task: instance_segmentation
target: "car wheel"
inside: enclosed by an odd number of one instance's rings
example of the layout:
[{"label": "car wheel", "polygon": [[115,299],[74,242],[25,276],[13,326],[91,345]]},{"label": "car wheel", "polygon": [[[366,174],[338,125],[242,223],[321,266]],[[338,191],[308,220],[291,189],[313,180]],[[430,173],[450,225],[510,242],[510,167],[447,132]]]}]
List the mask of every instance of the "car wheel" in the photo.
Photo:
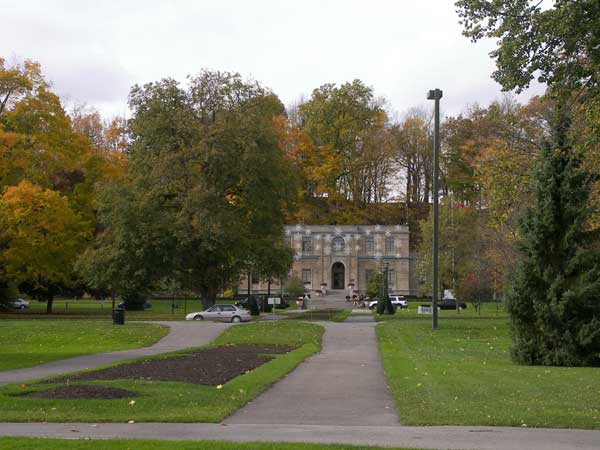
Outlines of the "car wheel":
[{"label": "car wheel", "polygon": [[24,310],[25,308],[24,304],[23,306],[22,304],[20,307],[21,310]]},{"label": "car wheel", "polygon": [[238,316],[234,316],[231,320],[232,323],[239,323],[241,322],[241,318]]},{"label": "car wheel", "polygon": [[197,316],[194,316],[194,320],[204,320],[203,316],[199,315],[195,315]]},{"label": "car wheel", "polygon": [[464,309],[466,309],[462,306],[459,306],[459,310],[462,311]]},{"label": "car wheel", "polygon": [[437,306],[437,310],[440,311],[441,309],[441,307],[439,306]]}]

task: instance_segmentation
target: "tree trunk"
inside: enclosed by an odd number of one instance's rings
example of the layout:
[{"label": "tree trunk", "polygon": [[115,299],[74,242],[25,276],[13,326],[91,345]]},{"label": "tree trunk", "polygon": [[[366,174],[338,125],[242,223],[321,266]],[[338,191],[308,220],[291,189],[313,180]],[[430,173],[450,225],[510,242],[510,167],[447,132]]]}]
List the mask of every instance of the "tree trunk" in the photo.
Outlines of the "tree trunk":
[{"label": "tree trunk", "polygon": [[47,305],[46,312],[47,314],[51,314],[52,313],[53,301],[53,296],[49,296],[47,299]]},{"label": "tree trunk", "polygon": [[201,297],[201,301],[204,308],[205,309],[206,309],[214,305],[216,301],[216,294],[215,290],[207,289],[202,291]]}]

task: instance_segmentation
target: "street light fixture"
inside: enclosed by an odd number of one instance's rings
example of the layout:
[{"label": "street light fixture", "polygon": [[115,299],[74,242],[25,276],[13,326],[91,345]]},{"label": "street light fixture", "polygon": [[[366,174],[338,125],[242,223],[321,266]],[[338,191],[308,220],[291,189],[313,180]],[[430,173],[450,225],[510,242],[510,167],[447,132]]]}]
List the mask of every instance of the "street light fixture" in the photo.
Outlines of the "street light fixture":
[{"label": "street light fixture", "polygon": [[439,102],[443,95],[443,91],[437,88],[427,92],[427,100],[435,100],[434,121],[434,153],[433,176],[433,246],[433,280],[432,293],[433,297],[432,302],[432,328],[437,330],[438,324],[438,312],[437,308],[438,296],[438,274],[439,270],[438,263],[438,240],[439,232],[438,228],[439,178],[439,155],[440,149],[439,126]]}]

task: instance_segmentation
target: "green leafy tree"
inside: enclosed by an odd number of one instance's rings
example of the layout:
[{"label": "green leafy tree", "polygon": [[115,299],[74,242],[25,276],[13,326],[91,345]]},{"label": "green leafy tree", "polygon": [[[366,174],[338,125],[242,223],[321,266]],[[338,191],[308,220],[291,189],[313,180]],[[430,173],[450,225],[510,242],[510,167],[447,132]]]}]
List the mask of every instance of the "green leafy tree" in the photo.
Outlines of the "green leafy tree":
[{"label": "green leafy tree", "polygon": [[581,143],[577,129],[571,129],[573,113],[578,104],[595,104],[598,97],[600,60],[598,50],[598,31],[600,27],[600,3],[592,0],[577,1],[557,0],[552,7],[543,9],[541,2],[501,0],[492,2],[477,0],[460,0],[456,4],[464,26],[464,33],[475,41],[484,37],[498,38],[499,47],[492,52],[497,68],[492,76],[506,89],[524,90],[537,73],[539,81],[547,83],[554,106],[554,116],[551,127],[552,135],[542,152],[534,181],[534,195],[531,209],[526,213],[521,230],[520,261],[511,278],[508,295],[513,333],[513,356],[518,362],[532,364],[579,365],[598,365],[600,326],[598,318],[599,299],[597,295],[599,278],[598,235],[590,232],[593,222],[588,218],[591,187],[588,175],[582,168],[582,148],[586,148],[590,141]]},{"label": "green leafy tree", "polygon": [[175,245],[169,217],[162,213],[165,203],[157,202],[145,193],[140,186],[134,186],[121,183],[113,183],[100,192],[97,200],[98,210],[98,219],[104,229],[97,236],[95,242],[79,258],[77,268],[92,289],[106,290],[119,294],[124,301],[126,309],[141,309],[154,283],[164,273],[172,269],[173,254]]},{"label": "green leafy tree", "polygon": [[304,295],[304,285],[302,281],[299,277],[295,276],[290,276],[287,280],[285,289],[287,294],[294,298],[294,299]]},{"label": "green leafy tree", "polygon": [[[439,232],[439,269],[440,293],[445,289],[457,289],[460,279],[472,270],[473,257],[478,249],[478,243],[481,238],[481,232],[482,222],[475,209],[467,206],[460,202],[455,202],[451,196],[442,200],[440,207]],[[432,285],[432,231],[433,227],[432,214],[430,214],[428,219],[421,224],[421,242],[419,248],[419,257],[417,263],[417,269],[422,293],[431,295]]]},{"label": "green leafy tree", "polygon": [[580,155],[572,151],[568,134],[569,120],[564,110],[559,110],[554,125],[553,140],[544,147],[535,176],[535,188],[532,206],[528,210],[522,222],[519,265],[511,277],[507,298],[513,338],[512,356],[518,363],[571,366],[600,365],[600,252],[597,245],[597,234],[590,231],[588,221],[590,211],[587,207],[590,179],[587,173],[581,169]]},{"label": "green leafy tree", "polygon": [[380,291],[381,279],[381,274],[376,270],[371,272],[367,285],[366,293],[371,299],[379,296]]},{"label": "green leafy tree", "polygon": [[[98,238],[97,250],[115,264],[108,271],[114,275],[98,280],[105,283],[116,274],[124,273],[117,290],[140,299],[159,280],[166,277],[178,280],[182,285],[200,294],[205,307],[212,305],[218,293],[237,282],[241,273],[252,270],[266,278],[286,273],[292,260],[281,244],[284,206],[295,194],[288,163],[280,146],[273,119],[284,111],[280,101],[257,83],[243,80],[237,73],[204,71],[189,80],[187,90],[170,78],[131,89],[129,102],[133,113],[129,125],[130,140],[128,173],[119,189],[108,189],[100,200],[102,232]],[[94,260],[94,252],[90,252],[89,260]]]},{"label": "green leafy tree", "polygon": [[590,88],[597,87],[600,80],[600,55],[598,51],[598,31],[600,27],[600,4],[595,0],[556,0],[551,8],[546,8],[544,2],[536,0],[460,0],[455,3],[464,28],[463,34],[475,41],[488,37],[496,40],[500,45],[489,54],[496,60],[497,69],[492,76],[507,90],[515,89],[519,91],[527,87],[534,78],[551,86],[561,86],[572,91],[583,86]]}]

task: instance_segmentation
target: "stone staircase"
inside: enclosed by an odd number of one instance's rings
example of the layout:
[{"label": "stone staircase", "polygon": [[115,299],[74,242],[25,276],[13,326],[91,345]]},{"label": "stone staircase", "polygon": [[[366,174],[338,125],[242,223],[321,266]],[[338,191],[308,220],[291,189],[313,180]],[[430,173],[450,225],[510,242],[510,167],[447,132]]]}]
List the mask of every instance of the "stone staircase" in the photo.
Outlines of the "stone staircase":
[{"label": "stone staircase", "polygon": [[336,309],[345,309],[352,308],[352,303],[345,300],[346,292],[347,291],[341,290],[337,291],[328,291],[327,296],[318,296],[314,293],[311,294],[311,298],[309,302],[309,307],[313,307],[317,309],[335,308]]}]

